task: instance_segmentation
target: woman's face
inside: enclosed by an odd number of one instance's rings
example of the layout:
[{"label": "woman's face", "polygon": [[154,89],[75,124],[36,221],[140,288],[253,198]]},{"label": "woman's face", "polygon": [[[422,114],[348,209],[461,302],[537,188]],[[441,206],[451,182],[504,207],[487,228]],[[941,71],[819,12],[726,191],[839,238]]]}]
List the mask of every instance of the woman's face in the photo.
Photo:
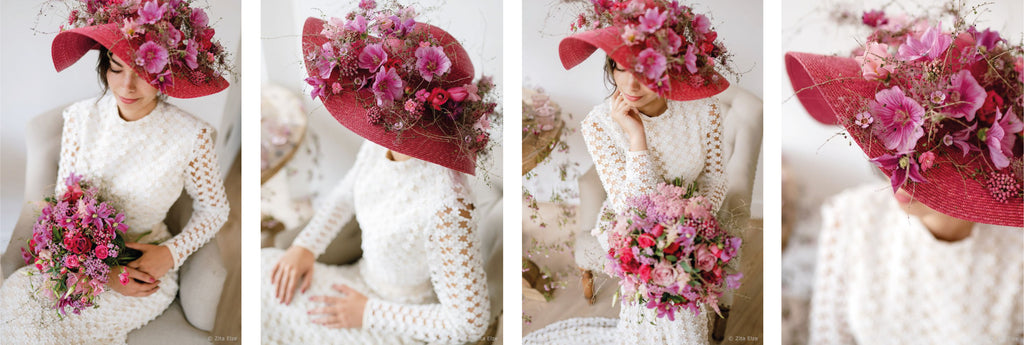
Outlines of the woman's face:
[{"label": "woman's face", "polygon": [[612,71],[612,75],[617,89],[627,102],[631,105],[637,108],[642,108],[660,99],[659,95],[644,84],[642,80],[638,78],[631,72],[623,68],[616,63]]},{"label": "woman's face", "polygon": [[115,96],[120,113],[123,118],[130,121],[137,120],[147,115],[155,108],[157,103],[158,89],[148,83],[145,79],[141,77],[126,63],[114,54],[110,54],[111,60],[110,66],[106,73],[108,87]]}]

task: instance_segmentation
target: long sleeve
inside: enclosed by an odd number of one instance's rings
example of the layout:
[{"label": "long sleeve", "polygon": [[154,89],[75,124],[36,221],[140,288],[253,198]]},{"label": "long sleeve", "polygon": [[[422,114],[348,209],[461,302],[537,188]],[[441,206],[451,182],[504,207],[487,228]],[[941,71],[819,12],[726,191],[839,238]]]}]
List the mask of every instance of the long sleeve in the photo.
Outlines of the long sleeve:
[{"label": "long sleeve", "polygon": [[845,233],[839,215],[852,210],[832,204],[828,204],[822,208],[822,229],[819,241],[815,279],[811,308],[810,344],[854,344],[847,319],[848,309],[845,301],[847,283],[844,278],[846,273],[846,253],[843,240],[838,237]]},{"label": "long sleeve", "polygon": [[321,255],[341,229],[354,215],[353,189],[361,161],[365,159],[366,151],[370,148],[369,144],[363,144],[352,167],[340,182],[322,202],[318,207],[313,217],[308,224],[294,240],[293,245],[300,246],[309,250],[317,257]]},{"label": "long sleeve", "polygon": [[599,176],[606,191],[613,210],[618,213],[625,211],[626,200],[630,197],[649,193],[653,191],[659,181],[654,169],[652,158],[648,151],[628,151],[617,145],[609,129],[602,125],[598,118],[605,107],[599,106],[593,110],[581,126],[582,134]]},{"label": "long sleeve", "polygon": [[76,171],[75,166],[80,151],[80,147],[75,129],[78,123],[75,115],[80,105],[74,104],[63,111],[62,115],[64,120],[62,130],[61,144],[57,178],[55,186],[55,194],[59,196],[63,194],[66,188],[64,181],[69,174]]},{"label": "long sleeve", "polygon": [[719,111],[717,102],[714,102],[709,105],[709,110],[707,116],[704,121],[704,136],[703,145],[705,149],[705,155],[704,168],[698,180],[698,190],[707,200],[711,202],[715,211],[721,207],[727,191],[727,182],[723,167],[721,143],[722,143],[723,122]]},{"label": "long sleeve", "polygon": [[429,264],[431,282],[440,303],[421,305],[390,302],[379,299],[370,299],[366,306],[363,323],[364,327],[384,333],[396,333],[408,335],[416,339],[433,343],[459,344],[478,340],[485,332],[490,314],[486,281],[480,249],[480,241],[472,214],[473,206],[459,199],[457,203],[444,206],[437,214],[427,245],[427,260]]},{"label": "long sleeve", "polygon": [[219,172],[214,145],[212,129],[203,127],[199,130],[192,152],[192,156],[184,172],[184,186],[186,191],[193,199],[193,212],[188,222],[179,234],[164,243],[170,249],[174,262],[174,270],[182,265],[186,258],[211,239],[221,228],[228,219],[229,208],[225,191]]}]

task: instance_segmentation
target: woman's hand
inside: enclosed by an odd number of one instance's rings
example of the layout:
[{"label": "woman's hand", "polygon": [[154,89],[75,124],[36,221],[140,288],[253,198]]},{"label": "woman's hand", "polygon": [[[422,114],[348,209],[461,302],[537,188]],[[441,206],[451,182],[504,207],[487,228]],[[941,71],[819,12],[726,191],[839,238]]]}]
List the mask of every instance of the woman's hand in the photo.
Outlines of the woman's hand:
[{"label": "woman's hand", "polygon": [[629,104],[624,98],[621,92],[616,90],[612,97],[610,114],[612,118],[622,129],[628,137],[630,144],[630,151],[642,151],[647,150],[646,138],[640,112],[636,107]]},{"label": "woman's hand", "polygon": [[314,323],[322,325],[329,328],[361,328],[363,316],[368,299],[366,296],[346,285],[340,284],[336,284],[331,287],[342,293],[342,297],[328,296],[315,296],[311,297],[311,301],[325,303],[326,306],[310,310],[308,314],[312,315],[321,314],[324,316],[313,320]]},{"label": "woman's hand", "polygon": [[275,295],[281,303],[290,305],[296,285],[300,279],[302,280],[300,289],[303,293],[309,288],[313,272],[315,257],[309,250],[300,246],[291,246],[273,267],[271,275],[271,282],[275,289]]},{"label": "woman's hand", "polygon": [[[146,273],[130,267],[119,266],[112,267],[108,273],[108,279],[107,286],[123,295],[133,297],[145,297],[150,295],[157,291],[159,287],[160,281],[155,279],[154,277]],[[122,284],[120,277],[122,270],[126,271],[128,275],[125,281],[126,284]]]},{"label": "woman's hand", "polygon": [[126,265],[127,266],[146,273],[154,278],[160,279],[175,265],[169,248],[162,245],[155,245],[131,242],[126,242],[125,245],[130,248],[138,250],[142,252],[142,256]]}]

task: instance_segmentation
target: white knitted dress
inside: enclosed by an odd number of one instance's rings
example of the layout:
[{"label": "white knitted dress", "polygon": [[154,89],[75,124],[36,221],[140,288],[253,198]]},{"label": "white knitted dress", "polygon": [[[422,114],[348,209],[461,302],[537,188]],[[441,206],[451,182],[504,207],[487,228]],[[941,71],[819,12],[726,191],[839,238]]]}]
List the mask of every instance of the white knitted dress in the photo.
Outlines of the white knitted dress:
[{"label": "white knitted dress", "polygon": [[[127,297],[109,288],[97,298],[98,308],[87,308],[78,315],[70,314],[60,320],[54,310],[45,306],[46,300],[41,293],[37,296],[31,286],[40,286],[44,279],[33,266],[26,266],[11,274],[0,289],[0,338],[6,344],[124,344],[129,331],[141,327],[162,313],[173,300],[177,291],[177,271],[185,259],[214,236],[227,219],[229,208],[219,173],[213,139],[214,130],[208,124],[172,105],[162,102],[146,117],[128,123],[119,116],[114,97],[109,95],[78,102],[65,109],[56,194],[63,194],[65,178],[72,172],[80,175],[97,187],[125,214],[129,241],[150,230],[138,243],[160,243],[169,246],[175,265],[162,279],[159,290],[148,297]],[[183,187],[193,199],[193,214],[181,233],[172,238],[163,222],[168,210],[181,194]],[[30,277],[28,271],[38,274]]]},{"label": "white knitted dress", "polygon": [[[581,130],[607,195],[601,214],[608,209],[617,213],[625,212],[628,197],[652,192],[658,183],[681,177],[686,183],[697,181],[699,193],[711,201],[716,210],[720,207],[726,191],[721,149],[721,120],[716,101],[709,99],[683,102],[668,101],[668,111],[657,117],[642,116],[648,151],[630,152],[627,137],[620,127],[609,115],[610,101],[596,106],[582,123]],[[656,318],[656,311],[634,303],[623,303],[619,319],[599,318],[577,318],[560,321],[547,326],[524,337],[524,344],[707,344],[707,307],[698,317],[689,312],[677,313],[674,321]],[[607,251],[607,223],[600,221],[592,233],[597,236],[602,248]],[[606,251],[585,254],[599,263],[588,266],[603,267]]]},{"label": "white knitted dress", "polygon": [[[340,183],[318,208],[314,217],[292,244],[309,249],[317,256],[321,255],[339,230],[354,214],[362,230],[362,258],[356,264],[344,266],[314,264],[312,284],[306,293],[297,292],[290,305],[283,305],[275,299],[269,273],[284,251],[265,248],[262,253],[262,338],[264,344],[458,344],[479,340],[488,326],[489,305],[480,247],[465,177],[462,173],[417,159],[396,162],[386,158],[387,149],[367,141],[360,148],[355,164]],[[307,311],[324,305],[310,300],[313,295],[341,295],[330,287],[335,284],[346,284],[369,297],[361,328],[333,329],[312,323]]]},{"label": "white knitted dress", "polygon": [[909,216],[898,207],[888,184],[858,187],[839,194],[823,207],[823,226],[819,242],[816,278],[812,299],[810,343],[816,344],[1024,344],[1024,229],[976,223],[969,237],[955,242],[938,241],[915,217]]}]

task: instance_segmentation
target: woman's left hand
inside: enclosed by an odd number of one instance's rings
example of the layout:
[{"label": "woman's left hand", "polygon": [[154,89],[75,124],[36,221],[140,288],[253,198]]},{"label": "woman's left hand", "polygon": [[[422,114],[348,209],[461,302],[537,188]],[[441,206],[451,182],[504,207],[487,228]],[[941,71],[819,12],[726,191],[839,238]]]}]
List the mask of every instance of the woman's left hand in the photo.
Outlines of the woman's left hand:
[{"label": "woman's left hand", "polygon": [[131,267],[144,272],[158,279],[162,278],[174,265],[173,258],[168,247],[161,245],[155,245],[131,242],[125,242],[126,246],[142,252],[142,256],[134,261],[128,263],[126,266]]},{"label": "woman's left hand", "polygon": [[329,328],[361,328],[364,311],[368,300],[366,296],[346,285],[342,284],[336,284],[331,287],[342,293],[342,297],[328,296],[315,296],[311,297],[311,301],[325,303],[326,306],[310,310],[308,314],[312,315],[317,314],[322,314],[325,316],[313,320],[314,323],[322,325]]}]

